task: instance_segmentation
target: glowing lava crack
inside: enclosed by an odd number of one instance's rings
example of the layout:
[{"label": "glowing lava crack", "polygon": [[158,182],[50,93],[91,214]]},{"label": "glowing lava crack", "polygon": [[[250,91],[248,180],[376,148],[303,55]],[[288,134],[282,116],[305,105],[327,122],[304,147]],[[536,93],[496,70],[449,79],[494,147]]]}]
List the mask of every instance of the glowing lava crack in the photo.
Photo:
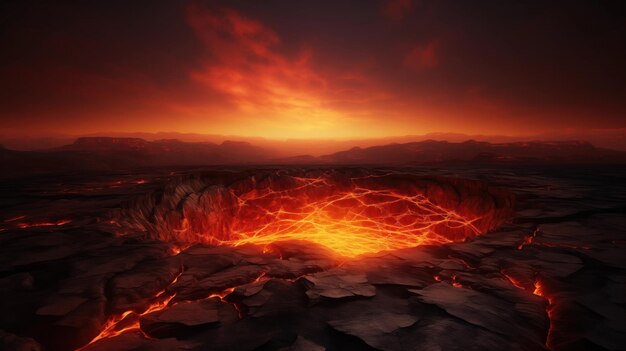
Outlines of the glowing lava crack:
[{"label": "glowing lava crack", "polygon": [[152,238],[169,241],[236,246],[244,244],[267,245],[278,241],[303,240],[319,244],[342,256],[352,257],[367,253],[406,248],[426,244],[438,244],[465,240],[495,228],[509,217],[512,199],[508,194],[475,181],[440,178],[421,178],[398,174],[363,174],[356,171],[350,174],[327,171],[296,174],[278,171],[264,175],[248,177],[228,185],[207,183],[201,179],[187,179],[171,184],[159,195],[151,194],[139,199],[127,209],[120,220],[133,229],[144,231]]}]

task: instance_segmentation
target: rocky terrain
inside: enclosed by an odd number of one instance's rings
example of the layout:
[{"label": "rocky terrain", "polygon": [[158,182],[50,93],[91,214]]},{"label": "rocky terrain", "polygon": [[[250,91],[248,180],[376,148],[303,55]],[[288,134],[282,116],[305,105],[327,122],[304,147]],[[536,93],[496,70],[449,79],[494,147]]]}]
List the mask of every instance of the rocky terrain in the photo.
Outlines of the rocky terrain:
[{"label": "rocky terrain", "polygon": [[[128,172],[66,173],[62,175],[9,178],[2,181],[0,195],[0,349],[11,350],[485,350],[626,350],[626,189],[626,169],[619,166],[573,167],[472,167],[371,169],[337,168],[328,169],[170,168]],[[232,221],[247,213],[240,200],[267,198],[264,194],[283,193],[261,204],[274,219],[302,221],[303,217],[288,217],[294,207],[270,207],[290,197],[317,201],[332,198],[333,194],[358,193],[367,188],[367,201],[339,206],[342,221],[363,205],[394,205],[377,217],[403,229],[417,219],[437,222],[437,238],[385,251],[386,245],[354,255],[341,254],[332,244],[312,237],[274,241],[232,241],[250,237],[246,227]],[[303,179],[333,179],[322,188],[302,186]],[[477,230],[454,227],[460,220],[452,215],[468,220]],[[215,211],[216,198],[234,202]],[[207,213],[207,222],[193,222],[199,213]],[[224,209],[231,209],[234,216],[224,217]],[[393,189],[393,196],[376,192]],[[325,190],[331,197],[319,197]]]}]

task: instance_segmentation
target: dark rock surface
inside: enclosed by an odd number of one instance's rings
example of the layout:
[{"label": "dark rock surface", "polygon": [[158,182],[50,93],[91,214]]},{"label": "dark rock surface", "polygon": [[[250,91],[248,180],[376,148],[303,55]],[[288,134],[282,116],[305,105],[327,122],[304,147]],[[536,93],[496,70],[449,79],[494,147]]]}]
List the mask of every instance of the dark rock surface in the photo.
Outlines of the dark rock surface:
[{"label": "dark rock surface", "polygon": [[626,350],[626,190],[626,168],[470,168],[361,170],[357,172],[382,172],[398,178],[451,176],[484,181],[516,194],[515,216],[495,230],[466,241],[365,254],[357,258],[344,259],[313,243],[299,241],[279,242],[266,247],[243,245],[235,247],[153,240],[119,222],[120,208],[141,201],[155,201],[166,185],[181,176],[189,178],[199,174],[224,183],[241,175],[269,170],[191,169],[154,169],[143,172],[96,174],[72,174],[18,179],[1,183],[0,262],[0,348],[8,350],[74,350],[88,345],[85,350],[480,350]]}]

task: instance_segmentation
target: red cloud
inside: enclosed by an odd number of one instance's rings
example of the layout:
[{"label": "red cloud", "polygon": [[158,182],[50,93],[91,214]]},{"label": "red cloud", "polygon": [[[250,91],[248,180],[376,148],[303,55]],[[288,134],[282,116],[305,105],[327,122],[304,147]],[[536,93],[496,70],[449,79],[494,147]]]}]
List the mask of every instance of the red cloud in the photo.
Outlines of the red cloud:
[{"label": "red cloud", "polygon": [[189,23],[204,43],[210,54],[205,69],[191,73],[193,78],[226,95],[241,109],[251,112],[269,112],[286,111],[303,113],[324,108],[324,95],[327,84],[325,79],[310,66],[311,49],[303,50],[294,57],[288,57],[278,51],[280,40],[276,33],[260,22],[246,18],[233,10],[225,9],[213,11],[197,6],[191,6],[188,12]]},{"label": "red cloud", "polygon": [[438,63],[437,53],[438,45],[436,41],[432,41],[424,45],[420,45],[416,46],[408,52],[408,54],[404,57],[403,64],[405,67],[416,70],[427,69],[436,67]]},{"label": "red cloud", "polygon": [[[350,114],[363,109],[368,110],[368,106],[373,100],[385,98],[384,94],[370,85],[366,76],[355,68],[349,72],[334,72],[330,65],[324,65],[324,70],[315,69],[312,63],[313,49],[309,47],[290,55],[281,52],[281,41],[277,33],[259,21],[247,18],[232,9],[211,10],[197,5],[193,5],[188,8],[187,18],[190,25],[204,44],[208,53],[204,67],[191,73],[192,80],[224,95],[237,109],[239,116],[248,116],[250,122],[260,128],[283,128],[306,134],[332,130],[344,129]],[[266,122],[265,126],[258,125]]]}]

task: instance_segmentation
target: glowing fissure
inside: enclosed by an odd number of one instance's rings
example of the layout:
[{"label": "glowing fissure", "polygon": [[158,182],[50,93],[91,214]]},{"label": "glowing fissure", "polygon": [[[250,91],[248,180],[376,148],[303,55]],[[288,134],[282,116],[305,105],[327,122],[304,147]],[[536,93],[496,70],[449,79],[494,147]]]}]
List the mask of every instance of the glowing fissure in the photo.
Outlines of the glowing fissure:
[{"label": "glowing fissure", "polygon": [[456,288],[462,288],[464,287],[462,283],[460,283],[457,279],[457,275],[453,274],[451,278],[451,285]]},{"label": "glowing fissure", "polygon": [[501,274],[505,277],[505,279],[509,282],[514,286],[519,289],[524,290],[528,290],[524,283],[520,280],[509,274],[504,270],[500,270]]},{"label": "glowing fissure", "polygon": [[[354,257],[362,254],[413,247],[426,244],[441,244],[465,240],[481,234],[504,222],[508,209],[488,208],[477,199],[476,209],[459,212],[452,206],[441,206],[442,201],[433,201],[418,184],[411,184],[400,190],[378,182],[375,176],[361,177],[338,177],[332,173],[313,176],[274,175],[260,180],[251,178],[229,186],[213,185],[203,187],[180,196],[181,189],[186,192],[192,185],[185,184],[171,191],[181,199],[160,199],[155,207],[165,204],[172,207],[151,209],[143,208],[136,209],[121,219],[135,228],[146,231],[153,238],[167,241],[235,246],[250,244],[265,246],[279,241],[302,240],[319,244],[341,256]],[[148,218],[143,214],[153,212],[154,216]]]},{"label": "glowing fissure", "polygon": [[62,226],[71,223],[72,221],[68,219],[62,219],[57,221],[43,222],[27,223],[21,222],[17,224],[17,228],[23,229],[33,227],[37,227],[58,226]]},{"label": "glowing fissure", "polygon": [[536,279],[534,283],[534,289],[533,294],[541,297],[545,298],[547,302],[546,313],[550,322],[547,334],[546,339],[545,345],[548,350],[552,350],[552,344],[551,344],[554,325],[553,321],[554,317],[554,307],[553,298],[546,293],[544,283],[540,279]]},{"label": "glowing fissure", "polygon": [[101,332],[86,345],[76,350],[78,351],[82,350],[102,339],[111,338],[130,331],[141,331],[139,321],[140,317],[156,311],[159,311],[165,309],[176,295],[177,294],[166,295],[167,287],[175,284],[184,272],[183,269],[172,281],[168,286],[154,295],[155,302],[150,305],[142,312],[137,312],[133,310],[129,310],[117,315],[111,316],[103,326]]},{"label": "glowing fissure", "polygon": [[7,222],[11,222],[26,218],[26,216],[24,215],[20,215],[18,216],[12,217],[4,220],[5,224]]},{"label": "glowing fissure", "polygon": [[588,245],[577,245],[566,243],[556,243],[543,241],[539,242],[535,240],[540,232],[539,226],[537,226],[533,233],[525,237],[516,249],[521,250],[527,245],[535,245],[554,248],[565,248],[583,250],[589,250],[593,248]]},{"label": "glowing fissure", "polygon": [[537,226],[533,233],[525,237],[522,242],[518,245],[517,249],[520,250],[522,250],[525,245],[529,245],[533,243],[533,242],[540,230],[539,226]]},{"label": "glowing fissure", "polygon": [[549,325],[545,343],[546,349],[552,350],[552,338],[554,327],[553,318],[554,320],[554,299],[546,291],[544,282],[537,277],[532,281],[532,285],[523,283],[523,282],[506,272],[506,270],[502,269],[501,273],[511,284],[517,288],[530,292],[535,295],[543,298],[547,301],[546,312],[549,321]]},{"label": "glowing fissure", "polygon": [[[167,287],[157,293],[154,297],[156,301],[150,305],[142,312],[137,312],[133,310],[129,310],[117,315],[111,316],[103,326],[101,332],[87,344],[75,351],[80,351],[101,340],[115,337],[128,332],[139,332],[144,338],[151,338],[141,329],[140,318],[148,314],[166,309],[182,302],[188,302],[188,300],[173,302],[171,301],[176,297],[176,293],[166,296],[166,292],[169,287],[174,285],[185,271],[181,271]],[[216,298],[225,303],[231,304],[236,311],[239,318],[244,318],[244,313],[238,304],[229,301],[225,298],[240,287],[253,284],[264,282],[270,279],[266,276],[266,272],[263,272],[253,281],[227,288],[217,293],[213,293],[204,298],[198,299],[194,301]],[[299,279],[299,277],[293,279]]]}]

